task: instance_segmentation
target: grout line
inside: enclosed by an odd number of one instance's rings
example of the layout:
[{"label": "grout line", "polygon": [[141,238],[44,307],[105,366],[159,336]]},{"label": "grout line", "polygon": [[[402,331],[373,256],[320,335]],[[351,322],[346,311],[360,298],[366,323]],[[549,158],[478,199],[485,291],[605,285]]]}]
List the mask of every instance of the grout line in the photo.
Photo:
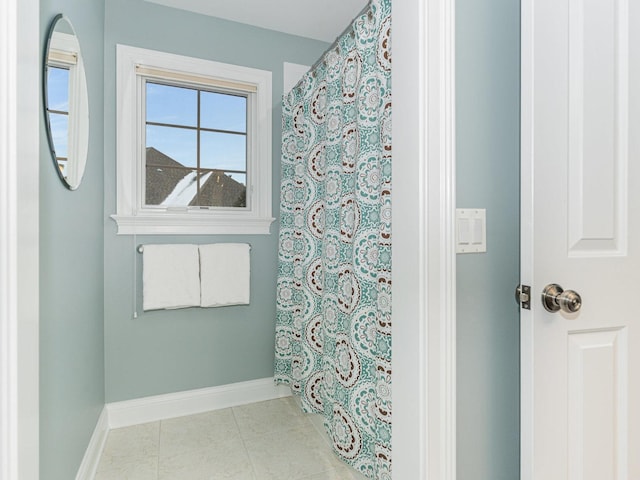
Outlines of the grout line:
[{"label": "grout line", "polygon": [[[317,423],[314,419],[310,418],[310,422],[311,422],[315,430],[319,433],[322,438],[329,446],[333,451],[333,447],[329,435],[324,426],[324,422],[321,426],[318,422]],[[321,414],[311,414],[317,416],[316,420],[320,419],[323,423],[324,420]]]},{"label": "grout line", "polygon": [[251,468],[253,474],[254,480],[258,479],[257,475],[257,471],[254,463],[247,447],[246,442],[236,415],[236,407],[231,407],[231,409],[234,421],[246,455],[249,461]]},{"label": "grout line", "polygon": [[160,472],[160,461],[161,441],[162,421],[158,421],[158,433],[157,452],[156,473],[156,480],[159,480]]}]

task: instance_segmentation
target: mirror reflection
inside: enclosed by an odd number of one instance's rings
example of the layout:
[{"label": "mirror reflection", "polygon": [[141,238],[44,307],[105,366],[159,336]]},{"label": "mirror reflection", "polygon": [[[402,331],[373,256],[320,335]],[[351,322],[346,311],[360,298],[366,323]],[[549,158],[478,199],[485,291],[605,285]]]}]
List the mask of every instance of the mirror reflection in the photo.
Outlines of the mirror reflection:
[{"label": "mirror reflection", "polygon": [[85,72],[79,42],[70,21],[61,14],[54,18],[49,31],[44,70],[44,99],[49,143],[56,171],[63,182],[69,189],[74,190],[78,188],[81,182],[87,159],[89,124],[88,99]]}]

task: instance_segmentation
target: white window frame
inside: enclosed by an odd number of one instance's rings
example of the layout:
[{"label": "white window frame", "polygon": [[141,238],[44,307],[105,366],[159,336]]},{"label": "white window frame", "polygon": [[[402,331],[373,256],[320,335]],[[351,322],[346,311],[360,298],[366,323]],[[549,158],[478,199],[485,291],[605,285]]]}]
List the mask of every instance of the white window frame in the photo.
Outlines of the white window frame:
[{"label": "white window frame", "polygon": [[[270,226],[274,219],[271,215],[272,193],[272,72],[117,44],[117,213],[110,216],[117,222],[119,234],[270,234]],[[144,74],[138,74],[138,68],[144,72],[152,71],[154,80],[162,79],[158,75],[165,71],[168,80],[175,82],[177,78],[184,78],[184,85],[209,87],[213,84],[248,91],[247,184],[247,207],[222,207],[146,208],[143,199],[144,186],[145,146],[144,137],[145,115],[143,105]]]}]

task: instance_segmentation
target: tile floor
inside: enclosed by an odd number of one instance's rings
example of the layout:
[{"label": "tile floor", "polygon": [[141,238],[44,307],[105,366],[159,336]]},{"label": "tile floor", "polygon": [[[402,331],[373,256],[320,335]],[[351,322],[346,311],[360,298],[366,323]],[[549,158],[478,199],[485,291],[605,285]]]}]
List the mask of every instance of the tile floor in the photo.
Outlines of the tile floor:
[{"label": "tile floor", "polygon": [[305,480],[365,480],[363,476],[340,461],[332,451],[319,416],[302,413],[292,397],[279,399],[129,427],[110,430],[94,480]]}]

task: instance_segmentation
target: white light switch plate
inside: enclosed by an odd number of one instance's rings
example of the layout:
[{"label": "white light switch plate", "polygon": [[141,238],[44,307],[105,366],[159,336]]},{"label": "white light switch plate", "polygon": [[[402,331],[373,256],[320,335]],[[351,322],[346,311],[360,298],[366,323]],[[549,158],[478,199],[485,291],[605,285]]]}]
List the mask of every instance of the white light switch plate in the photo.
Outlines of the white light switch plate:
[{"label": "white light switch plate", "polygon": [[462,208],[464,209],[456,209],[456,253],[479,253],[486,252],[486,209]]}]

